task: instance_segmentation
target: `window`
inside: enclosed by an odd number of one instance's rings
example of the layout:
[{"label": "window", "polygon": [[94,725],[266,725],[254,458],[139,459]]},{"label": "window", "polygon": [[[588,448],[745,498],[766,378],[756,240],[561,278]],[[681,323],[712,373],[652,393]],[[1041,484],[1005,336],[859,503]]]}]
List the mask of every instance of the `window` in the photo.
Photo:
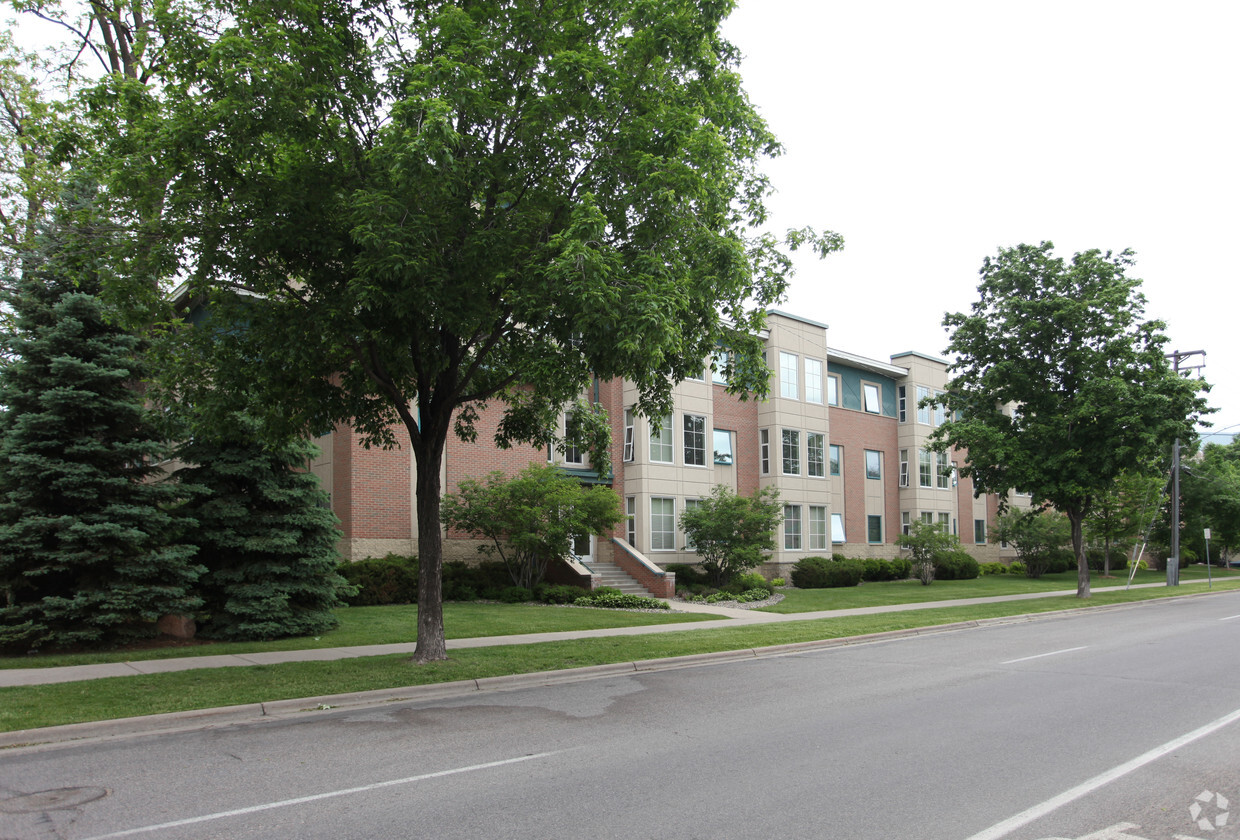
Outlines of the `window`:
[{"label": "window", "polygon": [[798,356],[780,351],[780,374],[781,396],[786,398],[797,399],[798,395]]},{"label": "window", "polygon": [[832,543],[837,544],[841,544],[846,542],[844,523],[842,514],[838,513],[831,513],[831,535]]},{"label": "window", "polygon": [[686,414],[684,418],[684,464],[695,466],[705,466],[706,439],[705,432],[705,417]]},{"label": "window", "polygon": [[825,435],[811,432],[806,434],[807,450],[806,456],[807,464],[807,475],[813,477],[824,477],[824,457]]},{"label": "window", "polygon": [[936,484],[939,489],[949,489],[951,477],[951,473],[948,453],[944,452],[935,452],[936,460]]},{"label": "window", "polygon": [[933,486],[933,468],[932,453],[928,450],[919,450],[919,486],[927,488]]},{"label": "window", "polygon": [[867,479],[882,479],[881,457],[882,452],[873,450],[865,450],[865,455],[866,475]]},{"label": "window", "polygon": [[769,432],[768,428],[759,430],[760,452],[760,472],[764,475],[770,474],[770,453]]},{"label": "window", "polygon": [[929,388],[922,386],[916,386],[917,410],[917,423],[925,425],[929,425],[931,421],[931,410],[929,406],[923,405],[923,400],[929,397]]},{"label": "window", "polygon": [[906,421],[907,417],[906,408],[906,386],[902,385],[897,387],[898,403],[898,421],[902,423]]},{"label": "window", "polygon": [[632,409],[626,409],[624,416],[623,462],[631,462],[634,460],[634,413]]},{"label": "window", "polygon": [[801,516],[801,505],[784,505],[784,550],[801,550],[802,545]]},{"label": "window", "polygon": [[922,512],[920,516],[922,523],[926,525],[933,525],[934,515],[932,512]]},{"label": "window", "polygon": [[899,467],[899,487],[904,488],[908,487],[910,478],[909,473],[908,449],[901,449],[899,455],[900,462]]},{"label": "window", "polygon": [[842,447],[838,445],[829,445],[829,462],[830,476],[841,476],[842,458]]},{"label": "window", "polygon": [[827,520],[826,507],[810,505],[809,510],[809,516],[808,549],[813,550],[827,549]]},{"label": "window", "polygon": [[675,550],[675,500],[671,498],[660,498],[656,497],[651,499],[651,514],[650,519],[651,551]]},{"label": "window", "polygon": [[650,448],[650,461],[660,463],[673,463],[673,436],[670,416],[664,417],[651,419]]},{"label": "window", "polygon": [[864,410],[869,413],[873,413],[877,414],[881,413],[881,407],[880,390],[878,385],[874,384],[863,383],[864,405]]},{"label": "window", "polygon": [[685,376],[686,381],[705,381],[704,371],[701,369],[689,372]]},{"label": "window", "polygon": [[[696,499],[686,499],[684,503],[684,512],[687,512],[695,508],[700,504],[700,500]],[[695,551],[696,547],[692,540],[686,534],[684,548],[688,551]]]},{"label": "window", "polygon": [[626,498],[626,538],[628,543],[632,546],[636,547],[636,497],[630,496]]},{"label": "window", "polygon": [[727,380],[724,371],[731,355],[726,351],[719,351],[713,355],[711,364],[712,374],[712,381],[716,384],[727,385]]},{"label": "window", "polygon": [[782,434],[782,472],[786,475],[799,475],[801,471],[800,466],[799,430],[783,429]]},{"label": "window", "polygon": [[833,406],[839,406],[839,377],[835,375],[827,375],[827,404]]},{"label": "window", "polygon": [[[567,464],[580,465],[584,463],[584,452],[574,444],[566,444],[563,463]],[[565,416],[565,435],[567,439],[569,426],[572,421],[572,414]]]},{"label": "window", "polygon": [[950,533],[950,528],[951,520],[950,513],[938,513],[938,523],[942,528],[943,533]]},{"label": "window", "polygon": [[902,512],[901,517],[901,522],[902,534],[906,535],[906,536],[910,534],[911,526],[911,514],[908,512]]},{"label": "window", "polygon": [[[937,403],[934,408],[934,423],[936,426],[944,424],[947,420],[946,407],[943,403]],[[936,391],[935,396],[941,399],[945,393],[941,391]]]},{"label": "window", "polygon": [[713,460],[715,464],[728,465],[733,465],[732,439],[731,432],[727,430],[713,429]]},{"label": "window", "polygon": [[822,361],[808,358],[805,361],[805,398],[807,402],[819,404],[823,404],[822,375]]},{"label": "window", "polygon": [[982,519],[975,519],[974,524],[974,542],[980,545],[986,543],[986,520]]},{"label": "window", "polygon": [[883,543],[882,515],[867,515],[867,539],[869,543]]}]

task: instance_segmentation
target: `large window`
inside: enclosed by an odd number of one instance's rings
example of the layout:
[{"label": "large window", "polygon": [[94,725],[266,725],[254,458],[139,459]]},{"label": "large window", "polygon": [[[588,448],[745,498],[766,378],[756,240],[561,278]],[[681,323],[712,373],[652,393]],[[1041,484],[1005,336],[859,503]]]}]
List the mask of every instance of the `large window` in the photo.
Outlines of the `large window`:
[{"label": "large window", "polygon": [[877,384],[863,383],[864,406],[864,410],[869,413],[873,413],[877,414],[881,413],[881,404],[880,389]]},{"label": "large window", "polygon": [[797,475],[801,474],[800,459],[800,431],[785,429],[782,432],[782,472],[786,475]]},{"label": "large window", "polygon": [[[684,511],[687,512],[695,508],[701,503],[699,499],[686,499],[684,503]],[[696,546],[686,533],[685,538],[685,550],[690,551],[696,551]]]},{"label": "large window", "polygon": [[[943,403],[937,403],[934,408],[934,422],[936,426],[944,424],[947,420],[946,407]],[[936,391],[935,396],[941,399],[945,393],[941,391]]]},{"label": "large window", "polygon": [[732,439],[731,432],[727,430],[713,429],[713,460],[715,464],[726,465],[731,465],[734,463],[732,447]]},{"label": "large window", "polygon": [[831,513],[831,539],[833,544],[841,544],[846,542],[846,537],[843,516],[839,513]]},{"label": "large window", "polygon": [[830,475],[839,477],[842,473],[842,446],[833,444],[829,446],[829,463]]},{"label": "large window", "polygon": [[623,451],[622,461],[631,463],[634,459],[634,413],[632,409],[626,409],[624,416],[624,428]]},{"label": "large window", "polygon": [[780,351],[780,376],[781,396],[786,398],[797,399],[798,395],[798,356]]},{"label": "large window", "polygon": [[939,489],[949,489],[951,477],[951,470],[948,453],[944,452],[935,452],[936,460],[936,484]]},{"label": "large window", "polygon": [[802,550],[802,536],[801,505],[784,505],[784,549],[789,550]]},{"label": "large window", "polygon": [[942,533],[950,533],[951,517],[950,513],[940,512],[938,515],[938,523],[941,527]]},{"label": "large window", "polygon": [[865,455],[866,475],[867,479],[882,479],[882,452],[874,450],[865,450]]},{"label": "large window", "polygon": [[867,539],[869,543],[883,543],[882,515],[867,515]]},{"label": "large window", "polygon": [[839,406],[839,376],[829,374],[826,381],[827,389],[827,404],[833,406]]},{"label": "large window", "polygon": [[729,353],[726,351],[719,351],[713,355],[711,364],[712,372],[712,382],[723,385],[727,385],[727,379],[724,372],[729,359]]},{"label": "large window", "polygon": [[706,417],[687,414],[684,417],[684,464],[694,466],[706,466],[706,439],[705,430]]},{"label": "large window", "polygon": [[650,450],[650,461],[660,463],[673,463],[673,434],[670,415],[665,417],[651,419]]},{"label": "large window", "polygon": [[974,519],[974,543],[981,545],[987,543],[986,530],[986,520],[982,519]]},{"label": "large window", "polygon": [[899,487],[908,487],[910,479],[909,472],[908,449],[901,449],[899,453],[900,462],[899,469]]},{"label": "large window", "polygon": [[821,361],[815,359],[807,358],[805,362],[805,400],[811,403],[822,404],[824,400],[822,379],[823,373]]},{"label": "large window", "polygon": [[636,547],[637,516],[636,503],[636,497],[630,496],[626,498],[626,538],[628,543],[632,546]]},{"label": "large window", "polygon": [[[564,456],[564,463],[572,465],[580,465],[584,463],[584,454],[582,450],[574,444],[566,444]],[[565,417],[565,435],[567,438],[568,432],[568,428],[572,420],[572,415],[570,414]]]},{"label": "large window", "polygon": [[806,456],[807,466],[807,475],[811,477],[824,477],[825,464],[824,460],[825,434],[809,432],[806,436],[807,446]]},{"label": "large window", "polygon": [[906,536],[910,534],[911,526],[911,514],[905,510],[901,515],[902,534]]},{"label": "large window", "polygon": [[898,421],[902,423],[907,421],[907,391],[906,386],[900,385],[897,389],[898,417]]},{"label": "large window", "polygon": [[759,429],[760,457],[760,470],[761,474],[766,475],[770,474],[770,452],[769,429]]},{"label": "large window", "polygon": [[928,450],[919,450],[919,486],[925,488],[934,487],[933,476],[933,468],[932,453]]},{"label": "large window", "polygon": [[811,550],[827,549],[827,515],[825,506],[816,506],[810,505],[809,510],[808,547]]},{"label": "large window", "polygon": [[665,498],[653,497],[651,501],[650,531],[651,535],[651,551],[666,551],[675,550],[676,527],[675,522],[675,500],[671,498]]},{"label": "large window", "polygon": [[929,388],[922,386],[916,386],[917,410],[917,423],[925,425],[929,425],[931,421],[931,407],[923,405],[923,401],[929,396],[930,392]]}]

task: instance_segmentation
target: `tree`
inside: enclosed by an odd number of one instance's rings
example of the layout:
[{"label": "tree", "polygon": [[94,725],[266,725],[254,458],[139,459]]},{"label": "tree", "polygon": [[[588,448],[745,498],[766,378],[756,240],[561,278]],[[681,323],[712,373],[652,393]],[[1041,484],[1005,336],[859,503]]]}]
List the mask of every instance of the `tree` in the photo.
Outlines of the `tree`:
[{"label": "tree", "polygon": [[[197,345],[168,363],[182,389],[264,387],[255,409],[265,422],[304,431],[346,421],[371,445],[392,446],[403,436],[414,453],[420,569],[417,662],[442,659],[440,467],[449,433],[473,440],[477,415],[488,402],[504,406],[496,444],[549,439],[560,411],[587,391],[592,378],[624,378],[637,385],[639,413],[658,416],[669,411],[671,388],[724,344],[730,351],[727,374],[734,393],[764,395],[768,383],[759,334],[765,308],[781,297],[791,265],[784,249],[807,244],[824,254],[841,246],[838,236],[792,231],[783,245],[754,229],[764,221],[768,185],[756,162],[779,148],[741,89],[735,50],[718,32],[731,3],[700,0],[560,0],[538,4],[413,0],[407,3],[229,4],[229,18],[208,30],[170,11],[157,21],[165,37],[161,121],[136,123],[106,154],[118,184],[140,184],[154,161],[173,170],[162,209],[169,240],[181,244],[192,287],[208,296],[217,328],[184,332]],[[606,472],[607,419],[590,404],[580,405],[566,441],[588,444],[596,468]],[[145,94],[131,85],[112,92],[113,113]]]},{"label": "tree", "polygon": [[204,601],[200,635],[228,639],[267,639],[320,634],[338,624],[333,608],[343,604],[338,595],[346,582],[337,573],[339,528],[316,478],[305,469],[317,450],[305,439],[297,435],[276,446],[265,441],[254,419],[234,411],[230,428],[220,426],[200,432],[178,448],[177,457],[190,464],[174,475],[188,498],[181,512],[194,523],[188,528],[187,540],[198,547],[197,560],[206,568],[197,588]]},{"label": "tree", "polygon": [[1093,250],[1075,254],[1070,263],[1054,256],[1052,243],[1003,249],[983,262],[979,296],[970,314],[947,314],[943,324],[953,331],[947,353],[955,357],[946,394],[942,397],[952,419],[935,431],[936,446],[968,449],[968,462],[961,473],[972,477],[977,491],[1000,493],[1016,487],[1067,515],[1078,568],[1078,597],[1089,597],[1090,582],[1082,525],[1097,499],[1129,465],[1160,456],[1176,437],[1192,438],[1195,422],[1207,409],[1198,384],[1173,374],[1164,355],[1163,323],[1142,320],[1145,298],[1138,290],[1140,281],[1125,274],[1134,263],[1129,250],[1116,255]]},{"label": "tree", "polygon": [[1026,576],[1030,578],[1039,578],[1046,573],[1057,552],[1061,552],[1071,539],[1071,526],[1064,514],[1051,510],[1019,510],[1009,508],[999,516],[995,530],[996,538],[1015,547],[1018,559],[1024,564]]},{"label": "tree", "polygon": [[1240,438],[1233,438],[1231,442],[1224,444],[1209,443],[1204,447],[1200,459],[1188,463],[1183,469],[1181,484],[1182,500],[1181,513],[1185,526],[1183,548],[1189,549],[1198,559],[1205,559],[1204,528],[1211,528],[1211,550],[1216,560],[1222,560],[1240,546]]},{"label": "tree", "polygon": [[33,648],[46,644],[108,644],[153,634],[156,620],[169,613],[191,613],[201,603],[191,589],[202,568],[193,563],[193,547],[168,541],[177,533],[169,509],[176,500],[175,487],[155,480],[166,451],[133,384],[143,376],[140,339],[118,327],[98,296],[102,280],[96,244],[106,237],[104,225],[91,224],[91,190],[79,187],[59,209],[56,226],[39,240],[11,294],[4,298],[16,314],[16,330],[3,338],[13,361],[0,371],[0,402],[4,407],[0,446],[0,588],[6,600],[0,610],[0,644]]},{"label": "tree", "polygon": [[682,512],[679,522],[688,542],[701,558],[701,564],[716,586],[726,583],[738,574],[761,564],[775,547],[774,532],[784,518],[777,489],[770,487],[761,488],[749,497],[740,496],[725,485],[716,485],[710,496]]},{"label": "tree", "polygon": [[1124,470],[1110,487],[1097,495],[1093,506],[1084,523],[1087,538],[1094,543],[1103,543],[1103,575],[1109,577],[1112,545],[1130,540],[1144,531],[1158,511],[1161,492],[1166,482],[1166,477],[1153,469],[1143,470],[1135,468]]},{"label": "tree", "polygon": [[934,581],[936,561],[959,547],[959,539],[953,535],[946,533],[945,526],[938,523],[930,523],[915,519],[909,526],[909,533],[897,536],[897,545],[910,552],[914,575],[924,585],[929,585]]},{"label": "tree", "polygon": [[478,546],[481,552],[499,556],[507,567],[515,585],[531,590],[541,582],[551,562],[568,557],[577,539],[607,531],[622,519],[619,496],[607,486],[586,486],[552,466],[533,463],[511,479],[498,471],[490,474],[484,483],[473,479],[462,480],[458,493],[444,497],[443,520],[450,526],[487,539],[491,543]]}]

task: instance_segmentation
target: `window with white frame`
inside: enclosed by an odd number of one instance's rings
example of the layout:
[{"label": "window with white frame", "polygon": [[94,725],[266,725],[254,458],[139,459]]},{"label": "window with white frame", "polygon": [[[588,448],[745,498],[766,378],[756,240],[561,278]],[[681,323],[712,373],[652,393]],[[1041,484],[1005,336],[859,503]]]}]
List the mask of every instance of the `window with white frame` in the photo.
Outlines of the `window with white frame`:
[{"label": "window with white frame", "polygon": [[653,497],[651,501],[650,528],[652,551],[671,551],[676,549],[676,542],[675,500],[671,498]]},{"label": "window with white frame", "polygon": [[810,358],[805,358],[805,398],[808,403],[823,404],[824,399],[822,378],[823,376],[822,361]]},{"label": "window with white frame", "polygon": [[780,376],[781,396],[785,398],[798,399],[798,356],[781,351],[779,355],[780,361]]},{"label": "window with white frame", "polygon": [[784,550],[802,550],[802,536],[801,505],[784,505]]},{"label": "window with white frame", "polygon": [[839,377],[836,375],[828,374],[826,383],[827,389],[827,404],[831,406],[839,406]]},{"label": "window with white frame", "polygon": [[732,432],[728,430],[713,429],[713,460],[715,464],[724,465],[731,465],[734,463],[732,443]]},{"label": "window with white frame", "polygon": [[651,418],[650,449],[650,461],[658,463],[673,463],[673,433],[670,415],[658,418]]},{"label": "window with white frame", "polygon": [[626,538],[628,543],[632,546],[636,547],[637,541],[637,520],[636,497],[629,495],[626,499]]},{"label": "window with white frame", "polygon": [[882,515],[867,515],[867,541],[872,544],[883,543]]},{"label": "window with white frame", "polygon": [[939,489],[950,489],[951,471],[948,453],[944,452],[935,452],[936,464],[936,484]]},{"label": "window with white frame", "polygon": [[635,418],[633,409],[626,409],[624,415],[623,462],[632,462],[634,459],[634,424]]},{"label": "window with white frame", "polygon": [[[700,505],[701,500],[697,499],[686,499],[684,502],[684,511],[686,513]],[[688,551],[696,551],[696,546],[686,533],[684,549]]]},{"label": "window with white frame", "polygon": [[[584,453],[579,447],[574,444],[566,444],[564,456],[564,463],[571,465],[580,465],[584,463]],[[571,414],[565,416],[564,430],[567,439],[569,426],[573,419]]]},{"label": "window with white frame", "polygon": [[882,455],[881,451],[873,450],[865,450],[865,457],[866,475],[867,479],[882,479]]},{"label": "window with white frame", "polygon": [[706,462],[706,418],[702,416],[684,414],[684,435],[683,439],[684,453],[684,463],[689,466],[705,466]]},{"label": "window with white frame", "polygon": [[907,416],[907,399],[906,386],[902,385],[897,387],[898,418],[898,422],[902,423],[906,422]]},{"label": "window with white frame", "polygon": [[808,549],[813,550],[827,549],[827,510],[825,506],[818,506],[810,505],[809,510],[808,537]]},{"label": "window with white frame", "polygon": [[841,513],[831,513],[831,539],[833,544],[842,544],[846,542],[846,537],[843,516]]},{"label": "window with white frame", "polygon": [[880,388],[877,384],[867,383],[863,383],[864,410],[869,413],[881,414],[881,395]]},{"label": "window with white frame", "polygon": [[938,514],[938,523],[941,527],[942,532],[946,534],[951,533],[950,529],[951,519],[950,513],[941,513]]},{"label": "window with white frame", "polygon": [[759,429],[760,457],[760,473],[767,476],[771,471],[770,464],[770,452],[769,429]]},{"label": "window with white frame", "polygon": [[726,351],[718,351],[712,357],[711,367],[712,369],[712,382],[716,384],[727,385],[727,379],[724,372],[731,354]]},{"label": "window with white frame", "polygon": [[920,515],[921,520],[923,524],[928,525],[932,525],[934,522],[934,516],[933,512],[922,511]]},{"label": "window with white frame", "polygon": [[926,386],[916,386],[917,410],[917,423],[928,426],[931,422],[931,409],[928,405],[923,405],[923,400],[929,397],[930,389]]},{"label": "window with white frame", "polygon": [[833,444],[829,446],[829,474],[832,476],[842,476],[842,446]]},{"label": "window with white frame", "polygon": [[906,535],[906,536],[910,534],[911,526],[911,514],[907,511],[901,513],[901,524],[902,534]]},{"label": "window with white frame", "polygon": [[933,472],[933,463],[932,454],[929,450],[923,449],[919,451],[919,486],[925,488],[934,487]]},{"label": "window with white frame", "polygon": [[807,448],[806,453],[806,474],[811,477],[824,477],[825,471],[825,435],[821,433],[807,432],[806,437]]},{"label": "window with white frame", "polygon": [[[945,405],[941,401],[934,406],[934,424],[937,426],[945,423],[947,419],[947,410]],[[936,391],[935,396],[941,400],[944,395],[944,391]]]},{"label": "window with white frame", "polygon": [[899,467],[899,486],[903,488],[908,487],[910,479],[909,472],[908,449],[901,449],[899,453],[900,464]]},{"label": "window with white frame", "polygon": [[800,434],[798,430],[782,429],[782,452],[781,465],[782,473],[786,475],[799,475],[801,471],[800,462]]}]

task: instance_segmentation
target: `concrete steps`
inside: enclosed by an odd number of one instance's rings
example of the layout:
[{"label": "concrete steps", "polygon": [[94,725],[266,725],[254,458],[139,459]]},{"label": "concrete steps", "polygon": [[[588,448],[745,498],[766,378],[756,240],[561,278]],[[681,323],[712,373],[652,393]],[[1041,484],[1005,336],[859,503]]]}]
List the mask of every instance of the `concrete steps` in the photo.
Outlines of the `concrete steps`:
[{"label": "concrete steps", "polygon": [[651,593],[643,586],[611,561],[593,559],[588,564],[594,573],[601,577],[601,585],[617,589],[624,593],[650,597]]}]

